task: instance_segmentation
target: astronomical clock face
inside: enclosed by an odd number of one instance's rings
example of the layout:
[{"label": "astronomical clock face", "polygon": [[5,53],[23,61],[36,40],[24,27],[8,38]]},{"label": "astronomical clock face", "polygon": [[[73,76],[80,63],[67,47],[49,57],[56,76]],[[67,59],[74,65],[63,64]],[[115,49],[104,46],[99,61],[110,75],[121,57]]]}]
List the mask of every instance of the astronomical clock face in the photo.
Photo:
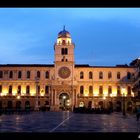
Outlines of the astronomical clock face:
[{"label": "astronomical clock face", "polygon": [[58,74],[61,78],[65,79],[69,77],[71,72],[69,68],[67,67],[62,67],[58,70]]}]

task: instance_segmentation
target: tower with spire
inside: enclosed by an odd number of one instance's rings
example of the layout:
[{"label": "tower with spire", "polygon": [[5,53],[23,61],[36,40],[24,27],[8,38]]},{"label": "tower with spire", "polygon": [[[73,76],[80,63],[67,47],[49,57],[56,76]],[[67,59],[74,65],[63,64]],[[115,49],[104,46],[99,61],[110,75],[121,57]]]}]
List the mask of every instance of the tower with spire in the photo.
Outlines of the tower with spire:
[{"label": "tower with spire", "polygon": [[67,30],[66,32],[65,26],[63,26],[63,30],[58,33],[57,41],[56,42],[54,46],[55,54],[55,62],[54,60],[55,66],[55,76],[58,80],[58,78],[63,79],[58,75],[58,71],[60,68],[61,67],[65,66],[69,68],[71,72],[71,74],[69,78],[71,78],[73,69],[74,67],[74,45],[72,41],[70,33]]}]

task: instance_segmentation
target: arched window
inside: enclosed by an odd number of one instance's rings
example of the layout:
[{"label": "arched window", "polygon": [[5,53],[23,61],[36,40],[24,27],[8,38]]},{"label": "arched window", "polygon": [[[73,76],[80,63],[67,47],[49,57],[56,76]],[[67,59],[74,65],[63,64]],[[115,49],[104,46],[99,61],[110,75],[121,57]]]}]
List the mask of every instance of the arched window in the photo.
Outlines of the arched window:
[{"label": "arched window", "polygon": [[112,73],[110,72],[108,72],[108,79],[111,79],[112,77]]},{"label": "arched window", "polygon": [[0,71],[0,78],[3,78],[3,71]]},{"label": "arched window", "polygon": [[89,86],[89,94],[93,94],[93,86]]},{"label": "arched window", "polygon": [[2,93],[2,85],[0,85],[0,93]]},{"label": "arched window", "polygon": [[12,94],[12,85],[10,85],[9,88],[9,94]]},{"label": "arched window", "polygon": [[17,94],[21,93],[21,86],[19,84],[18,89],[17,93],[19,93]]},{"label": "arched window", "polygon": [[131,79],[131,73],[129,72],[127,72],[127,79]]},{"label": "arched window", "polygon": [[45,94],[49,94],[49,86],[45,86]]},{"label": "arched window", "polygon": [[37,71],[37,78],[40,78],[40,71]]},{"label": "arched window", "polygon": [[67,56],[68,52],[68,48],[65,48],[65,53]]},{"label": "arched window", "polygon": [[49,71],[46,71],[46,79],[49,79]]},{"label": "arched window", "polygon": [[63,47],[61,50],[61,54],[64,55],[65,53],[65,49]]},{"label": "arched window", "polygon": [[111,94],[112,92],[112,87],[110,85],[108,88],[108,94]]},{"label": "arched window", "polygon": [[62,40],[62,45],[65,45],[66,43],[66,41],[64,40]]},{"label": "arched window", "polygon": [[131,95],[131,88],[132,87],[128,86],[127,91],[128,95]]},{"label": "arched window", "polygon": [[120,86],[117,86],[117,95],[120,96],[121,95],[121,91]]},{"label": "arched window", "polygon": [[84,86],[80,86],[80,94],[82,94],[83,96],[84,90]]},{"label": "arched window", "polygon": [[30,71],[27,71],[27,79],[30,79]]},{"label": "arched window", "polygon": [[117,72],[117,79],[120,79],[120,72]]},{"label": "arched window", "polygon": [[68,48],[62,48],[61,51],[62,56],[63,55],[67,55],[68,53]]},{"label": "arched window", "polygon": [[66,63],[68,60],[69,59],[66,59]]},{"label": "arched window", "polygon": [[83,79],[84,77],[84,73],[82,72],[80,72],[80,79]]},{"label": "arched window", "polygon": [[18,78],[21,78],[22,76],[22,72],[20,71],[18,71]]},{"label": "arched window", "polygon": [[38,95],[40,95],[40,85],[37,86],[38,90]]},{"label": "arched window", "polygon": [[93,77],[93,75],[91,71],[89,73],[89,79],[92,79]]},{"label": "arched window", "polygon": [[103,86],[99,86],[99,94],[103,94]]},{"label": "arched window", "polygon": [[30,92],[30,86],[28,86],[30,85],[26,86],[26,94],[29,94]]},{"label": "arched window", "polygon": [[103,72],[99,72],[99,79],[103,79]]},{"label": "arched window", "polygon": [[9,78],[13,78],[13,71],[10,71],[9,76]]}]

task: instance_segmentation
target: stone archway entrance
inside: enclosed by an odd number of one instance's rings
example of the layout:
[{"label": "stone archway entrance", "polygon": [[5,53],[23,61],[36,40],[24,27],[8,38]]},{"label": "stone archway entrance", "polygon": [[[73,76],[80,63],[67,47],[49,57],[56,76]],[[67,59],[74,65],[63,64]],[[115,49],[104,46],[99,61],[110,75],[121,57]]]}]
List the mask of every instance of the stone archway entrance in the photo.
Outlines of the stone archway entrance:
[{"label": "stone archway entrance", "polygon": [[21,101],[17,101],[16,104],[16,109],[21,109]]},{"label": "stone archway entrance", "polygon": [[59,96],[59,108],[62,110],[69,110],[70,108],[70,98],[68,94],[66,93],[61,93]]}]

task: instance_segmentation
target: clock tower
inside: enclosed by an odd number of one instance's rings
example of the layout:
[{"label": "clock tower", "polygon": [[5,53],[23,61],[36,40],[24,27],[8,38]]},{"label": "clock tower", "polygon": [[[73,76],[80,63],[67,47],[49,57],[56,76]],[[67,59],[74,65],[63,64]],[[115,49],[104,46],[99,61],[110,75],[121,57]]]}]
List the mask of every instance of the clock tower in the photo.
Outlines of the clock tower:
[{"label": "clock tower", "polygon": [[72,41],[71,36],[69,32],[65,30],[65,25],[63,29],[63,30],[58,33],[58,36],[57,41],[54,46],[55,54],[55,80],[62,81],[66,83],[66,81],[72,81],[73,79],[74,63],[74,45]]}]

